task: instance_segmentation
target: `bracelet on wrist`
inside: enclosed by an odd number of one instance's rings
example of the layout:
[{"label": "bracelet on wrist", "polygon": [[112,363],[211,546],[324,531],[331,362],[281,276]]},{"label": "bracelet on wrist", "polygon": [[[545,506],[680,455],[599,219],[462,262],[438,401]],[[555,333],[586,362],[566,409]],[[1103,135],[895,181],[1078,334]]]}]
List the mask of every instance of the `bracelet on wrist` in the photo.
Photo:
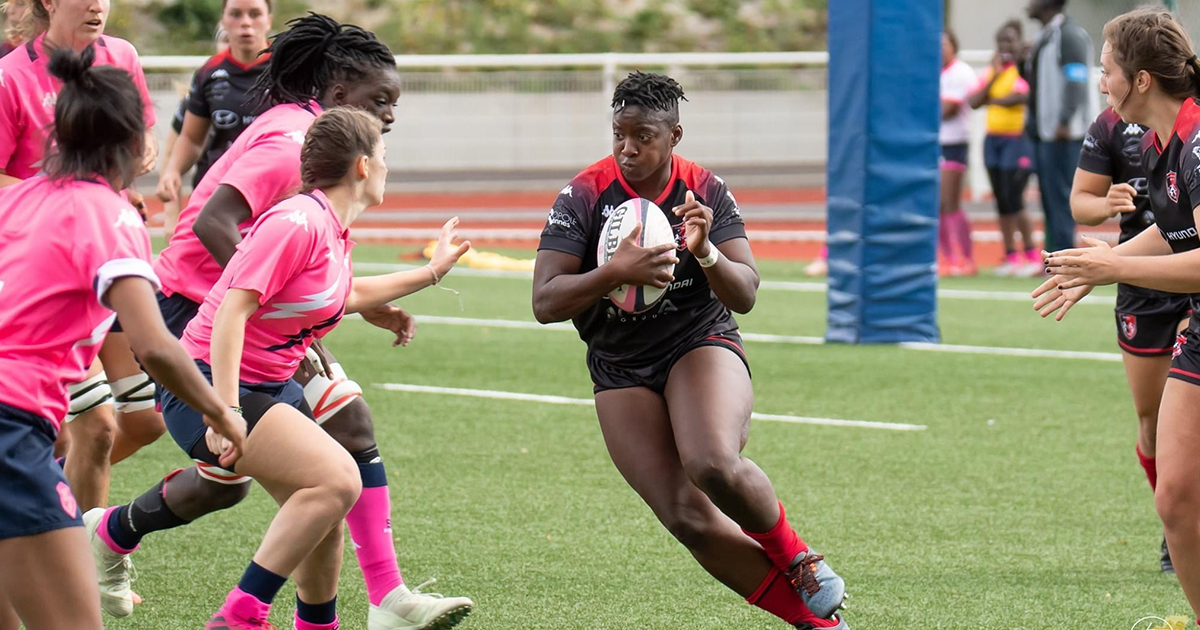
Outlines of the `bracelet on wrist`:
[{"label": "bracelet on wrist", "polygon": [[710,251],[707,256],[702,258],[697,256],[697,261],[702,268],[708,268],[714,266],[720,258],[720,251],[713,245],[709,242]]},{"label": "bracelet on wrist", "polygon": [[437,285],[440,283],[440,279],[438,275],[430,263],[424,266],[429,269],[433,280],[433,285]]}]

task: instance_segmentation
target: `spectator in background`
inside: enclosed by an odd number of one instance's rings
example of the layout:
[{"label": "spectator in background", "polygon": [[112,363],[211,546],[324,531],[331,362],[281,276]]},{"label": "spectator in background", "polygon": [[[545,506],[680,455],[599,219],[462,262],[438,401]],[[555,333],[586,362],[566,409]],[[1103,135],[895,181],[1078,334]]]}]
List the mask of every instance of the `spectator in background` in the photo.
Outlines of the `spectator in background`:
[{"label": "spectator in background", "polygon": [[945,31],[942,38],[943,56],[943,68],[940,75],[941,119],[939,138],[942,153],[941,166],[941,194],[939,231],[940,275],[975,275],[977,270],[973,257],[970,224],[961,206],[963,184],[967,163],[969,137],[970,109],[967,105],[968,97],[978,84],[978,77],[968,64],[957,58],[959,48],[957,39],[951,31]]},{"label": "spectator in background", "polygon": [[11,52],[24,43],[25,39],[21,35],[17,25],[22,22],[28,9],[28,0],[10,0],[0,6],[5,17],[4,40],[0,45],[0,58]]},{"label": "spectator in background", "polygon": [[[995,270],[1001,276],[1024,276],[1040,274],[1043,266],[1032,236],[1032,227],[1024,206],[1024,195],[1031,169],[1031,148],[1024,134],[1025,120],[1025,105],[1028,99],[1029,85],[1020,77],[1016,59],[1023,39],[1021,23],[1015,19],[1004,23],[996,33],[996,51],[977,88],[969,97],[970,106],[975,109],[986,106],[986,135],[984,145],[984,159],[999,216],[999,225],[1005,252],[1004,263]],[[1022,237],[1023,249],[1018,249],[1017,233]]]},{"label": "spectator in background", "polygon": [[1093,44],[1086,31],[1064,13],[1066,0],[1030,0],[1026,9],[1028,16],[1042,23],[1043,27],[1022,65],[1022,75],[1030,87],[1026,130],[1034,145],[1034,160],[1045,217],[1046,229],[1045,248],[1050,251],[1073,247],[1075,240],[1075,224],[1071,215],[1069,200],[1074,170],[1078,162],[1084,136],[1094,115],[1090,110],[1088,84],[1093,62]]}]

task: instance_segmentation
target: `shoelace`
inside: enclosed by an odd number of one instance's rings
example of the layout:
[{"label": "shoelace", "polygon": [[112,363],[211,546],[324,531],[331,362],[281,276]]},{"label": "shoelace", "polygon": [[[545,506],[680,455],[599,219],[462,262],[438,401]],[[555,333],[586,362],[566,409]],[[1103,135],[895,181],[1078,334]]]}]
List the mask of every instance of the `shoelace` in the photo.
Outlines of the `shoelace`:
[{"label": "shoelace", "polygon": [[137,572],[130,556],[128,555],[122,555],[121,558],[112,565],[106,570],[106,578],[114,569],[123,568],[128,576],[128,580],[130,585],[137,580]]},{"label": "shoelace", "polygon": [[817,563],[823,560],[823,555],[809,552],[788,573],[788,578],[793,587],[798,591],[802,589],[810,596],[815,595],[821,588],[816,576],[818,570]]},{"label": "shoelace", "polygon": [[423,592],[422,589],[437,582],[437,578],[431,578],[412,589],[410,592],[416,595],[426,596],[438,599],[444,599],[444,595],[435,592],[427,593]]}]

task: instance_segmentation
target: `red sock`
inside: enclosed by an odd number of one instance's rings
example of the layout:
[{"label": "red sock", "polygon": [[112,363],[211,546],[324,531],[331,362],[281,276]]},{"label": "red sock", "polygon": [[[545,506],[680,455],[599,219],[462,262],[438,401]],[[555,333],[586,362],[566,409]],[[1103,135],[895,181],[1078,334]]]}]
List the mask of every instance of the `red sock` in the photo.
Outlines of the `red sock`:
[{"label": "red sock", "polygon": [[817,617],[809,610],[783,573],[776,569],[772,569],[755,592],[745,600],[749,603],[774,615],[790,624],[809,623],[818,628],[833,627],[837,622]]},{"label": "red sock", "polygon": [[758,542],[776,567],[783,571],[787,571],[796,555],[807,550],[808,546],[798,536],[786,519],[784,507],[779,502],[779,519],[775,526],[769,531],[764,533],[756,533],[743,530],[746,535]]},{"label": "red sock", "polygon": [[1156,471],[1156,460],[1152,457],[1146,457],[1141,451],[1139,446],[1135,446],[1135,450],[1140,464],[1144,470],[1147,478],[1151,486],[1152,490],[1156,489],[1157,472]]}]

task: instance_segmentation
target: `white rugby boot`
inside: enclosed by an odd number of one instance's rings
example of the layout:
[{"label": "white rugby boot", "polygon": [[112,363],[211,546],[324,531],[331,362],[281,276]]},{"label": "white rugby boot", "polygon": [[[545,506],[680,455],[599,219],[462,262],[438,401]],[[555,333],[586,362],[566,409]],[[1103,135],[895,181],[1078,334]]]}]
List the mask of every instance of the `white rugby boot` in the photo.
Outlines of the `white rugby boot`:
[{"label": "white rugby boot", "polygon": [[116,617],[126,617],[132,614],[134,604],[131,586],[131,573],[133,565],[129,554],[123,554],[113,551],[98,533],[99,527],[104,526],[104,517],[108,510],[102,506],[90,510],[84,514],[83,518],[98,576],[101,606],[104,611]]},{"label": "white rugby boot", "polygon": [[420,592],[422,588],[436,582],[435,577],[410,590],[407,586],[402,584],[391,591],[381,602],[379,606],[370,606],[368,617],[368,630],[447,630],[456,626],[463,621],[473,608],[474,604],[470,599],[463,597],[444,597],[440,594]]}]

